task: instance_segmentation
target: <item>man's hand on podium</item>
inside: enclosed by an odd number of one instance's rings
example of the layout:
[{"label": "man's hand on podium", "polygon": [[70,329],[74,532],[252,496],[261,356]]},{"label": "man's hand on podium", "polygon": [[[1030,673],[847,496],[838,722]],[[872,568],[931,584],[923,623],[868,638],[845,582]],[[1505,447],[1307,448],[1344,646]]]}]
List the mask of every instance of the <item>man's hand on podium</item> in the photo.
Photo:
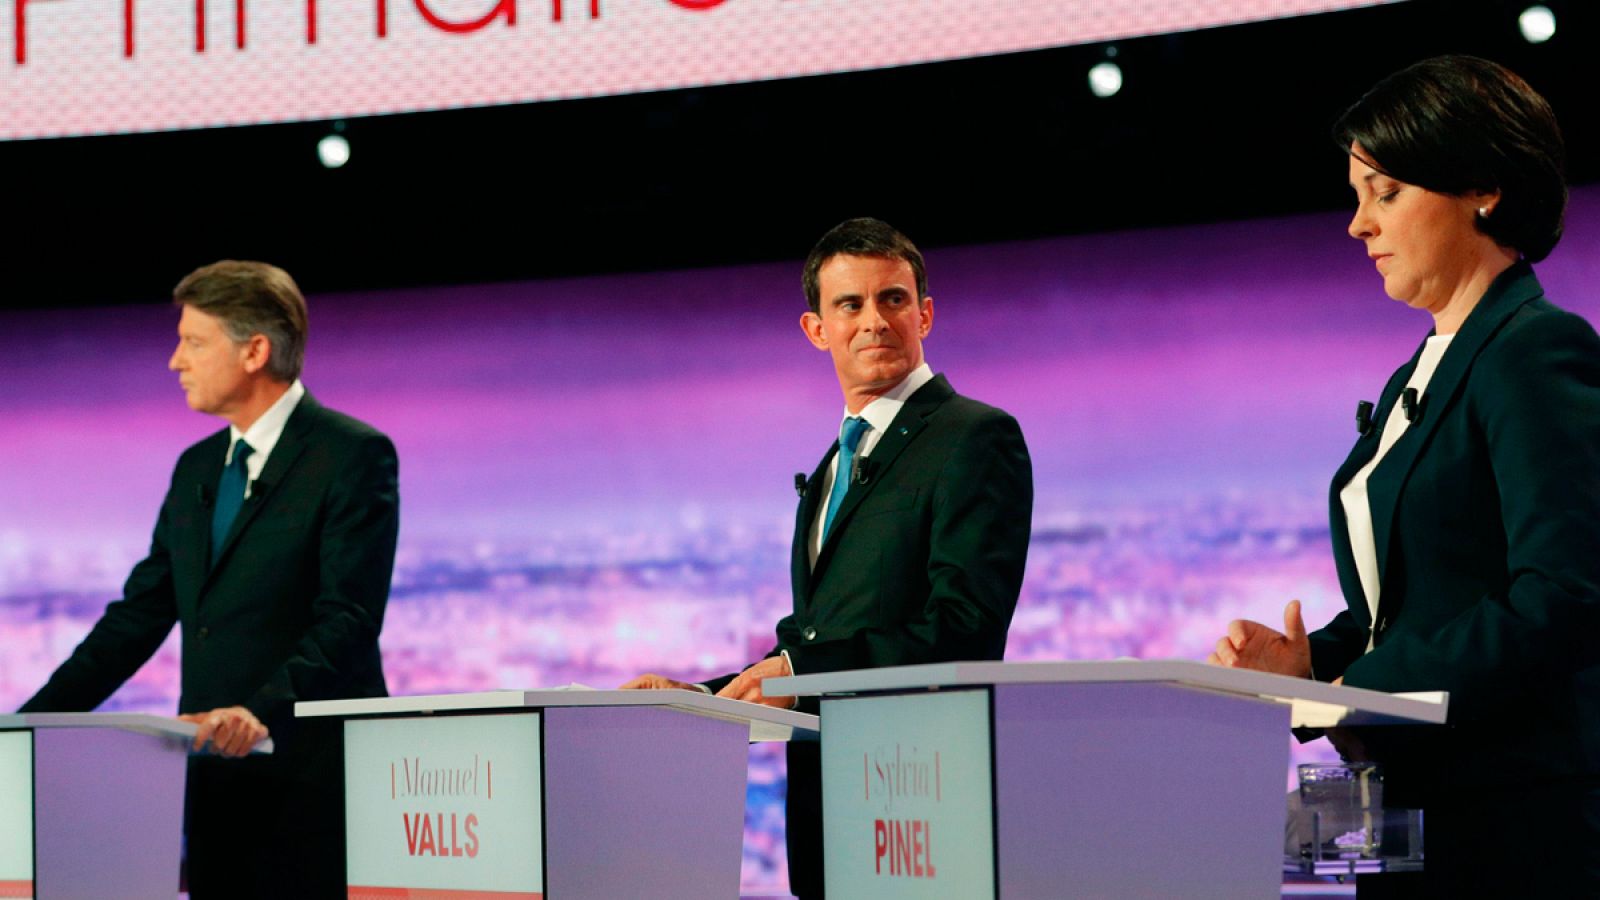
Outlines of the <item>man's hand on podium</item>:
[{"label": "man's hand on podium", "polygon": [[694,691],[701,691],[695,685],[675,680],[659,675],[648,673],[639,676],[621,685],[619,689],[628,690],[651,690],[674,689]]},{"label": "man's hand on podium", "polygon": [[797,703],[797,697],[766,697],[762,691],[762,682],[769,677],[784,677],[792,674],[786,657],[780,654],[765,659],[749,667],[727,684],[716,696],[766,705],[782,709],[792,709]]},{"label": "man's hand on podium", "polygon": [[177,717],[182,721],[189,722],[198,726],[192,749],[199,752],[209,740],[213,752],[224,757],[243,757],[270,734],[268,729],[252,712],[241,706],[234,706],[214,709],[207,712],[184,714]]},{"label": "man's hand on podium", "polygon": [[1233,620],[1228,626],[1226,635],[1217,642],[1216,648],[1206,662],[1216,665],[1308,678],[1312,676],[1310,646],[1302,616],[1300,601],[1294,600],[1287,605],[1284,613],[1285,631],[1281,633],[1257,622],[1246,620]]}]

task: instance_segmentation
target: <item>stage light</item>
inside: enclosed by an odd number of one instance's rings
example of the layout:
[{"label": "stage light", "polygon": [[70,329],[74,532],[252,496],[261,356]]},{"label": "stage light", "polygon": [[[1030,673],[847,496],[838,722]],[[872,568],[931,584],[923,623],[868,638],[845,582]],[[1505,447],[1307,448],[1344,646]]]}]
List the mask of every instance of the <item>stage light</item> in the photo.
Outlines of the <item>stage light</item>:
[{"label": "stage light", "polygon": [[1552,10],[1542,5],[1527,7],[1519,16],[1518,23],[1522,36],[1530,43],[1537,44],[1546,42],[1555,34],[1556,28],[1555,16]]},{"label": "stage light", "polygon": [[1123,85],[1123,76],[1122,71],[1118,65],[1108,60],[1097,64],[1090,69],[1088,75],[1088,81],[1091,92],[1097,97],[1108,98],[1118,93]]},{"label": "stage light", "polygon": [[349,160],[351,151],[349,143],[346,138],[336,133],[327,135],[320,139],[317,145],[317,155],[323,166],[330,169],[336,169],[345,165]]}]

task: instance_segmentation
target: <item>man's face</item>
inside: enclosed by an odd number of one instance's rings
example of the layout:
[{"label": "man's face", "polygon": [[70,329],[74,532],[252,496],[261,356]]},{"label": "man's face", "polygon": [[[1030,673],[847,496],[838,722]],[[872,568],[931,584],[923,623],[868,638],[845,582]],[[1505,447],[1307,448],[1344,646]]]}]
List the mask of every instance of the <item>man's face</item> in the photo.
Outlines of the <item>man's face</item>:
[{"label": "man's face", "polygon": [[855,400],[879,395],[893,387],[924,362],[921,341],[929,334],[933,320],[932,297],[918,300],[915,275],[909,262],[897,258],[839,255],[828,259],[818,272],[820,312],[803,314],[801,325],[812,345],[830,352],[842,390],[852,411],[858,410]]},{"label": "man's face", "polygon": [[185,304],[178,327],[179,343],[169,362],[169,369],[177,372],[191,409],[208,414],[226,416],[247,396],[254,363],[251,343],[236,344],[226,335],[220,319]]}]

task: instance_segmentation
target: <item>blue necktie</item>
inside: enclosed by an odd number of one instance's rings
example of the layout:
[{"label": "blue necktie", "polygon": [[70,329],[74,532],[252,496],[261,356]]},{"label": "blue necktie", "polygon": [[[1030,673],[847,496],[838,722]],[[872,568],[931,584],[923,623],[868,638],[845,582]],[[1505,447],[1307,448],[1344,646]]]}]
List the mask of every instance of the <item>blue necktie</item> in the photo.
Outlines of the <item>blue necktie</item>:
[{"label": "blue necktie", "polygon": [[214,562],[244,501],[247,478],[246,461],[254,449],[242,439],[235,444],[232,459],[224,469],[218,483],[217,498],[213,513],[210,558]]},{"label": "blue necktie", "polygon": [[823,529],[823,539],[826,539],[838,509],[847,491],[852,478],[855,453],[864,434],[872,426],[862,417],[848,417],[842,425],[837,464],[832,488],[830,492]]}]

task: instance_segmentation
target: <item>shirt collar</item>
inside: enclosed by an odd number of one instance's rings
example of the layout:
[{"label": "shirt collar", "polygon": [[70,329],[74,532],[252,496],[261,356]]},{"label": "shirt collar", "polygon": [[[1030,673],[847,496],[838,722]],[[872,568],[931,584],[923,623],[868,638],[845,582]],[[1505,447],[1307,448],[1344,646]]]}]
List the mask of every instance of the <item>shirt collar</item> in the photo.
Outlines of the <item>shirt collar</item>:
[{"label": "shirt collar", "polygon": [[241,438],[249,443],[256,459],[265,460],[281,437],[289,417],[307,391],[297,378],[281,397],[243,433],[235,426],[230,426],[230,442],[224,464],[231,463],[234,449]]},{"label": "shirt collar", "polygon": [[[897,385],[868,404],[856,415],[867,420],[874,432],[881,434],[885,433],[904,405],[907,399],[934,377],[930,366],[924,361]],[[841,421],[841,427],[844,418],[848,418],[852,415],[846,410]]]}]

